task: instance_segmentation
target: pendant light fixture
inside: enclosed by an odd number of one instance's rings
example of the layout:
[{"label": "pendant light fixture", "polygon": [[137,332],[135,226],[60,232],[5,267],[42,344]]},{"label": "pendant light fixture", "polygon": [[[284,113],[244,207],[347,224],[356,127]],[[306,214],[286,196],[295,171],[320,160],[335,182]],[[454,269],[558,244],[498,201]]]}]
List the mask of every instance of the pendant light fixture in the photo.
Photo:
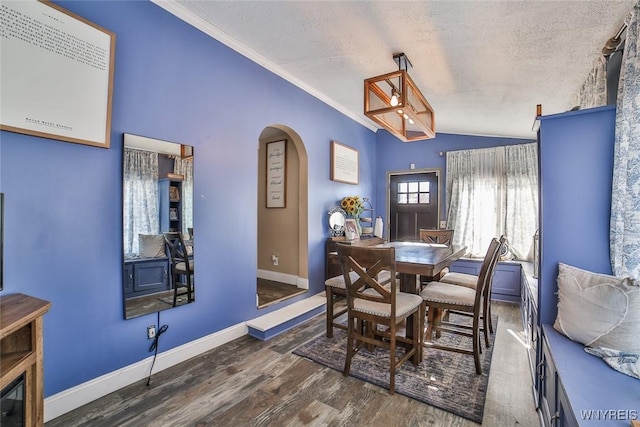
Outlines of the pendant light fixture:
[{"label": "pendant light fixture", "polygon": [[435,137],[435,122],[434,111],[408,74],[408,68],[412,66],[407,56],[403,53],[393,54],[394,61],[398,64],[398,71],[370,78],[364,81],[364,114],[404,142],[416,141]]}]

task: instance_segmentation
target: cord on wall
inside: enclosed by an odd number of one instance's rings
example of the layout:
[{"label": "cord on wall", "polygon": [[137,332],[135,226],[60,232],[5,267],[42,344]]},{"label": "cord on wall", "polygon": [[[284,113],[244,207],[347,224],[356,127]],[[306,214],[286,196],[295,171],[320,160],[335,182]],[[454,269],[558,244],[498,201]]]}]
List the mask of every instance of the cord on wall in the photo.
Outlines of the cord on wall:
[{"label": "cord on wall", "polygon": [[[167,331],[169,325],[164,325],[159,327],[157,332],[150,347],[149,346],[149,351],[154,353],[153,359],[148,378],[146,385],[149,387],[153,368],[156,360],[158,349],[158,345],[159,339],[162,334]],[[160,312],[157,312],[157,326],[161,325],[160,324]]]}]

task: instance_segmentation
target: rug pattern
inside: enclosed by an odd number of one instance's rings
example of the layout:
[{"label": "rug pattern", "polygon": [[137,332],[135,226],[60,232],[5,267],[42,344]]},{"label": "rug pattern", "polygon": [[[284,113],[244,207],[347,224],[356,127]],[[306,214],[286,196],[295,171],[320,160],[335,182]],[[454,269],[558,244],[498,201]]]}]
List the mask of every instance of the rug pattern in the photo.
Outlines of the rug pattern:
[{"label": "rug pattern", "polygon": [[[415,367],[409,360],[397,369],[395,392],[452,413],[478,423],[482,423],[494,340],[493,333],[490,338],[492,346],[484,349],[481,355],[482,375],[476,375],[473,356],[459,353],[425,347],[423,363]],[[341,372],[344,368],[346,349],[346,332],[335,328],[333,339],[326,338],[324,333],[299,347],[292,353]],[[385,388],[389,389],[389,354],[387,350],[378,348],[373,353],[363,349],[356,354],[352,360],[350,376],[354,377]],[[437,342],[471,349],[471,338],[444,333]],[[450,320],[464,322],[469,318],[452,315]],[[498,317],[493,315],[494,332],[497,329]]]}]

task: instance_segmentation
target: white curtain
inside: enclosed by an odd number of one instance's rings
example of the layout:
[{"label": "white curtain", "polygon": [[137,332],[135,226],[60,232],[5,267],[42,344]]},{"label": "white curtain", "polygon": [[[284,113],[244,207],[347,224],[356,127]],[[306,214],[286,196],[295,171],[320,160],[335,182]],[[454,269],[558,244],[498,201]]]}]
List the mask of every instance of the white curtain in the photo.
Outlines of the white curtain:
[{"label": "white curtain", "polygon": [[575,100],[574,104],[580,107],[581,109],[597,107],[607,105],[606,81],[607,67],[607,60],[601,55],[596,61],[593,68],[581,88]]},{"label": "white curtain", "polygon": [[138,234],[159,234],[158,183],[158,153],[125,148],[123,171],[124,176],[123,195],[123,218],[124,252],[126,257],[134,257],[139,253],[138,240]]},{"label": "white curtain", "polygon": [[531,249],[537,222],[538,181],[537,176],[537,145],[532,143],[513,146],[451,152],[447,153],[446,166],[447,198],[448,202],[447,217],[447,227],[454,230],[454,244],[467,245],[469,256],[483,257],[492,238],[505,235],[509,241],[511,252],[519,259],[527,260],[532,258]]},{"label": "white curtain", "polygon": [[610,244],[612,268],[615,275],[622,276],[640,277],[640,60],[638,53],[640,26],[640,2],[638,0],[627,20],[626,40],[622,60],[617,100],[615,135]]},{"label": "white curtain", "polygon": [[506,186],[504,220],[505,225],[504,232],[509,241],[511,251],[517,259],[528,260],[533,260],[533,236],[538,227],[538,174],[537,143],[505,146],[505,182]]},{"label": "white curtain", "polygon": [[185,177],[182,183],[182,215],[183,221],[182,223],[183,233],[188,233],[188,228],[193,228],[193,159],[184,159],[176,158],[174,161],[174,172],[177,174],[181,174]]}]

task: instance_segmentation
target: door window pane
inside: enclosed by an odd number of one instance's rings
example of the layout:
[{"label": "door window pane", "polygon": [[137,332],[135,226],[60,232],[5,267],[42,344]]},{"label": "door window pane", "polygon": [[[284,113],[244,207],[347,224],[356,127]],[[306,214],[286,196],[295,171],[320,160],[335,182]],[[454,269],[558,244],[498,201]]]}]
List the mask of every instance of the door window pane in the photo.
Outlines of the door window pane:
[{"label": "door window pane", "polygon": [[397,203],[402,204],[430,204],[430,183],[426,180],[421,182],[406,182],[398,183],[397,190]]}]

